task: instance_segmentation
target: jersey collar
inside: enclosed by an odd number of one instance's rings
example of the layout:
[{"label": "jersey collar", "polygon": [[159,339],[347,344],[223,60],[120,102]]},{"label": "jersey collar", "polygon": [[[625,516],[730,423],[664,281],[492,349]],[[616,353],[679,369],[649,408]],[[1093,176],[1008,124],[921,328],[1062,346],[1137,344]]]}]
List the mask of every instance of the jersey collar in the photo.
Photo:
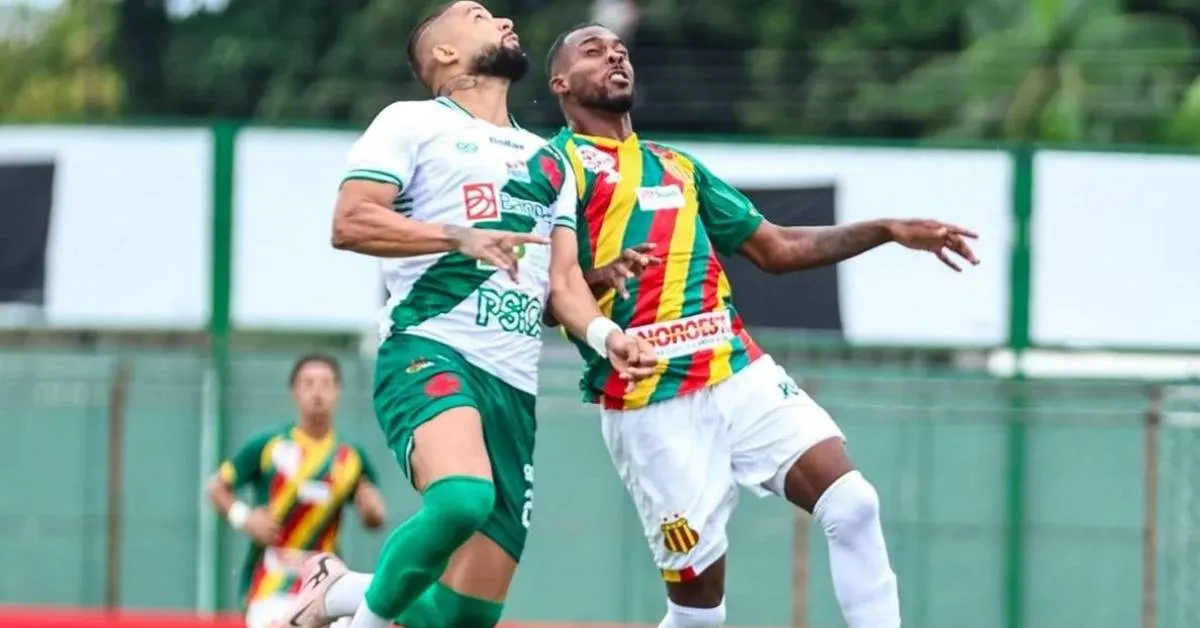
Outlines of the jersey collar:
[{"label": "jersey collar", "polygon": [[639,139],[636,133],[632,133],[623,141],[607,137],[595,136],[572,132],[568,127],[564,127],[564,132],[598,146],[609,148],[619,148],[623,146],[637,146]]},{"label": "jersey collar", "polygon": [[[473,119],[478,119],[476,116],[448,97],[440,96],[434,99],[436,102],[446,107],[457,111]],[[523,130],[521,126],[517,122],[511,112],[508,117],[509,123],[514,129]]]}]

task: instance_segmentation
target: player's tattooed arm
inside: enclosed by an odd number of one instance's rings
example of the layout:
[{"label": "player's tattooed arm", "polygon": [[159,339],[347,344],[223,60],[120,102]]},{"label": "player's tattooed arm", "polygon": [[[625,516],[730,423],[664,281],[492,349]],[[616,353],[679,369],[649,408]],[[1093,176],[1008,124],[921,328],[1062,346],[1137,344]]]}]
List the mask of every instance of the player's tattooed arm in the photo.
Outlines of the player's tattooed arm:
[{"label": "player's tattooed arm", "polygon": [[455,240],[443,225],[425,223],[407,218],[396,212],[391,206],[400,189],[394,184],[363,180],[348,180],[341,186],[335,208],[331,240],[334,248],[379,257],[404,257],[453,251],[458,247]]},{"label": "player's tattooed arm", "polygon": [[556,227],[552,233],[550,275],[550,297],[547,308],[571,335],[586,342],[596,353],[606,356],[621,378],[630,381],[645,379],[657,372],[657,359],[651,346],[644,340],[627,333],[601,313],[579,266],[575,231],[564,227]]},{"label": "player's tattooed arm", "polygon": [[895,220],[887,219],[824,227],[783,227],[764,220],[738,250],[762,270],[778,274],[832,265],[851,258],[893,241],[910,248],[932,252],[946,265],[957,271],[959,267],[948,256],[946,248],[972,264],[979,263],[965,239],[978,237],[973,232],[953,225],[930,220]]}]

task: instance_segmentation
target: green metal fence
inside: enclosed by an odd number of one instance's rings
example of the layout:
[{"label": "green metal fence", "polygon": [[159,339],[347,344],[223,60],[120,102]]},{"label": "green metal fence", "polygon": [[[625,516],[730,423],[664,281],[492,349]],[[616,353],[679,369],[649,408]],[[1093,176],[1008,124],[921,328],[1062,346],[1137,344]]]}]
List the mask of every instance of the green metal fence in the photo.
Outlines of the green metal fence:
[{"label": "green metal fence", "polygon": [[[1200,479],[1200,385],[1154,385],[1125,381],[1021,381],[954,366],[943,354],[921,351],[866,355],[859,351],[822,351],[770,342],[772,351],[842,423],[857,462],[880,489],[890,549],[900,580],[907,625],[923,628],[1002,627],[1183,628],[1195,625],[1200,574],[1200,498],[1192,485]],[[0,553],[22,567],[0,575],[0,602],[190,608],[204,606],[214,580],[221,607],[236,606],[234,571],[246,542],[222,528],[217,549],[204,533],[213,520],[199,493],[213,462],[206,452],[216,397],[210,363],[202,351],[181,349],[0,350],[0,417],[8,431],[0,446],[5,471],[0,506]],[[598,435],[595,412],[576,401],[576,357],[556,344],[547,348],[543,379],[534,530],[508,609],[513,620],[657,622],[662,610],[662,592],[631,506],[610,466]],[[831,627],[839,625],[821,533],[784,503],[745,496],[732,522],[728,600],[732,624]],[[293,418],[285,381],[294,351],[246,350],[231,354],[227,403],[229,429],[218,446],[226,453],[250,432]],[[364,443],[380,468],[393,522],[410,514],[417,504],[377,435],[369,399],[370,361],[349,353],[341,429]],[[382,540],[350,525],[345,549],[352,566],[368,570]]]}]

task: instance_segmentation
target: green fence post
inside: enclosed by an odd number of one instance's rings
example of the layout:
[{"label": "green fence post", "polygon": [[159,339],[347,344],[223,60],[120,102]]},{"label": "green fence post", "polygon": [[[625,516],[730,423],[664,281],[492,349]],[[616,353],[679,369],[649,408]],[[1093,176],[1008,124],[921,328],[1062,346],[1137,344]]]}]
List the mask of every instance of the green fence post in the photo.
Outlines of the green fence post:
[{"label": "green fence post", "polygon": [[1025,417],[1027,402],[1023,359],[1025,352],[1031,345],[1030,323],[1031,285],[1031,223],[1033,212],[1033,189],[1034,185],[1033,150],[1029,145],[1021,145],[1010,152],[1013,160],[1011,203],[1014,229],[1010,263],[1009,347],[1013,353],[1014,369],[1010,384],[1008,423],[1007,462],[1007,492],[1005,542],[1006,561],[1005,578],[1005,624],[1007,628],[1019,628],[1023,625],[1024,602],[1025,526],[1027,443],[1027,427]]},{"label": "green fence post", "polygon": [[[213,128],[211,269],[210,363],[214,390],[214,418],[209,440],[215,448],[225,449],[229,422],[228,388],[230,380],[231,351],[230,347],[233,237],[234,154],[238,127],[232,123],[217,123]],[[211,581],[213,604],[217,610],[226,609],[224,582],[225,535],[220,533],[221,527],[218,523],[211,548]]]}]

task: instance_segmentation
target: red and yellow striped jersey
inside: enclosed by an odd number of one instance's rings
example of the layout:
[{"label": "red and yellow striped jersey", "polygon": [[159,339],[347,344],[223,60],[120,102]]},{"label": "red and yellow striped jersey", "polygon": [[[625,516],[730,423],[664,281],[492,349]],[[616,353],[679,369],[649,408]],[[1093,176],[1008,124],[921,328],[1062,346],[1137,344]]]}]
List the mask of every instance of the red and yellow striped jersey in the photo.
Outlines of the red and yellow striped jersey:
[{"label": "red and yellow striped jersey", "polygon": [[628,285],[630,298],[622,299],[611,289],[598,300],[602,311],[624,328],[651,341],[665,362],[657,374],[632,386],[618,379],[609,364],[584,344],[576,342],[587,363],[581,385],[587,399],[613,409],[632,409],[697,391],[720,382],[762,356],[733,305],[731,287],[716,253],[733,255],[764,219],[745,196],[706,169],[700,162],[679,150],[631,136],[624,141],[581,135],[564,128],[552,141],[566,156],[574,172],[578,190],[577,221],[581,265],[585,271],[614,262],[625,248],[652,242],[664,263],[650,268]]},{"label": "red and yellow striped jersey", "polygon": [[241,587],[246,603],[299,590],[300,583],[293,567],[298,552],[336,552],[343,506],[352,502],[354,493],[363,477],[376,483],[376,474],[360,447],[340,439],[332,432],[317,440],[293,425],[286,425],[254,436],[219,467],[219,478],[234,490],[249,485],[253,487],[256,505],[268,508],[281,527],[279,545],[268,549],[253,544],[244,564]]}]

